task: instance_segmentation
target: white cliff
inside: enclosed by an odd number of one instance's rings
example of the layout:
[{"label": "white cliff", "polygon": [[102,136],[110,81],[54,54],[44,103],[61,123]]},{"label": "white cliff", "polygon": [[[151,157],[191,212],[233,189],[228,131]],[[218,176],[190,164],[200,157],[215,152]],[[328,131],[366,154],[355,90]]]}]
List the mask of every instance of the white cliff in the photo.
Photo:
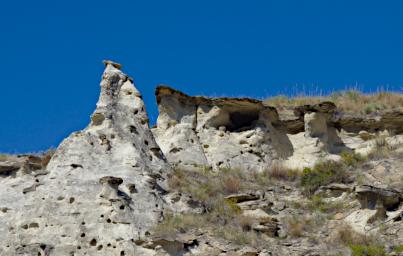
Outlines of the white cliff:
[{"label": "white cliff", "polygon": [[149,130],[148,118],[140,94],[129,77],[120,71],[120,65],[109,61],[105,61],[106,67],[102,77],[101,92],[91,123],[83,130],[72,134],[61,143],[47,167],[45,172],[6,177],[0,188],[0,199],[2,210],[0,214],[0,255],[141,255],[149,250],[139,248],[135,242],[146,237],[149,231],[161,218],[164,205],[161,195],[163,192],[163,180],[170,168]]},{"label": "white cliff", "polygon": [[331,159],[338,159],[338,153],[344,150],[349,150],[344,144],[332,122],[336,115],[336,106],[329,102],[298,109],[294,120],[285,121],[280,119],[276,109],[265,105],[261,101],[245,98],[214,98],[192,97],[165,86],[159,86],[156,91],[157,100],[160,114],[153,132],[157,141],[169,162],[183,168],[204,167],[210,167],[214,169],[227,168],[235,168],[244,170],[261,171],[271,166],[274,161],[281,161],[285,165],[292,168],[301,168],[307,166],[311,166],[320,160]]}]

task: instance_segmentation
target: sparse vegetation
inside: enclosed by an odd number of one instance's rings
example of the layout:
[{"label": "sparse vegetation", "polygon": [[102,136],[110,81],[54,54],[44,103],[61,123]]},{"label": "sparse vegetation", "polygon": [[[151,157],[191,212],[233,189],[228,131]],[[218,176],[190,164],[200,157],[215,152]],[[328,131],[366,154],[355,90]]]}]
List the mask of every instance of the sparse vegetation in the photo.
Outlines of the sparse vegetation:
[{"label": "sparse vegetation", "polygon": [[385,256],[387,255],[385,251],[384,247],[378,246],[368,245],[370,246],[364,245],[351,245],[350,248],[352,252],[351,256]]},{"label": "sparse vegetation", "polygon": [[238,192],[246,185],[240,181],[244,178],[244,174],[239,170],[222,169],[217,173],[208,168],[200,168],[200,170],[194,171],[189,170],[175,169],[173,174],[168,180],[170,187],[174,188],[181,192],[189,194],[195,199],[208,204],[211,199],[221,195],[221,196]]},{"label": "sparse vegetation", "polygon": [[395,246],[393,249],[394,252],[399,253],[403,252],[403,245],[398,245],[400,246]]},{"label": "sparse vegetation", "polygon": [[296,180],[299,176],[300,172],[298,170],[287,168],[282,165],[278,163],[274,163],[266,170],[265,171],[267,176],[272,179],[279,180],[288,181],[292,181]]},{"label": "sparse vegetation", "polygon": [[313,212],[317,211],[322,213],[331,214],[343,208],[343,203],[339,202],[332,202],[326,201],[319,195],[315,195],[310,198],[310,199],[306,205],[307,209]]},{"label": "sparse vegetation", "polygon": [[167,236],[169,237],[178,233],[182,233],[187,232],[193,229],[198,230],[202,229],[207,230],[216,236],[241,245],[250,244],[255,244],[259,241],[258,236],[252,229],[253,219],[241,215],[239,210],[234,204],[220,197],[213,200],[209,203],[209,212],[202,214],[191,214],[171,215],[166,217],[163,222],[156,227],[154,231],[155,235],[163,236]]},{"label": "sparse vegetation", "polygon": [[325,218],[319,213],[315,213],[311,215],[306,215],[302,216],[294,215],[290,217],[285,219],[285,227],[287,231],[287,234],[292,237],[300,237],[304,236],[306,232],[311,232],[316,228],[320,226],[324,222]]},{"label": "sparse vegetation", "polygon": [[42,159],[42,163],[41,163],[44,169],[45,168],[46,168],[49,162],[54,154],[56,150],[55,148],[51,148],[49,149],[45,152],[43,154]]},{"label": "sparse vegetation", "polygon": [[366,158],[359,154],[354,152],[349,152],[343,151],[340,155],[344,164],[347,166],[356,167],[358,166],[358,164],[366,160]]},{"label": "sparse vegetation", "polygon": [[[344,183],[349,181],[353,173],[351,171],[356,169],[363,163],[368,159],[354,152],[343,152],[340,154],[341,158],[340,162],[331,161],[327,161],[316,163],[312,169],[307,167],[303,169],[300,179],[300,184],[303,189],[303,192],[308,196],[312,196],[315,191],[322,186],[327,185],[331,183]],[[355,171],[354,174],[358,174]]]},{"label": "sparse vegetation", "polygon": [[317,164],[312,168],[307,168],[307,167],[303,169],[300,184],[302,186],[304,194],[310,196],[320,187],[335,182],[342,182],[346,180],[349,176],[344,164],[332,161],[322,162]]},{"label": "sparse vegetation", "polygon": [[299,237],[303,236],[304,231],[307,229],[310,220],[305,217],[295,216],[291,216],[293,217],[288,218],[285,220],[285,224],[288,235],[289,235],[292,237]]},{"label": "sparse vegetation", "polygon": [[393,149],[388,143],[385,136],[378,135],[374,140],[374,144],[372,150],[369,152],[368,157],[368,158],[377,160],[389,157],[390,154]]},{"label": "sparse vegetation", "polygon": [[9,155],[7,154],[0,153],[0,161],[3,161],[7,160],[7,159]]},{"label": "sparse vegetation", "polygon": [[353,256],[385,256],[387,255],[383,246],[378,239],[372,236],[368,235],[361,234],[354,231],[349,225],[343,225],[338,228],[337,233],[337,240],[350,248]]},{"label": "sparse vegetation", "polygon": [[363,111],[366,114],[368,114],[379,111],[386,109],[386,106],[383,104],[369,103],[364,106]]},{"label": "sparse vegetation", "polygon": [[[346,205],[345,201],[326,200],[321,193],[315,193],[321,186],[325,186],[331,183],[351,183],[353,176],[357,176],[362,167],[364,162],[374,156],[365,157],[354,152],[341,152],[341,162],[329,161],[319,162],[311,168],[305,168],[301,171],[289,169],[280,164],[275,163],[262,172],[245,172],[235,169],[223,168],[218,171],[214,171],[210,168],[201,168],[197,170],[186,170],[176,169],[169,179],[169,186],[180,192],[188,194],[194,199],[200,202],[205,206],[206,212],[202,214],[169,215],[155,230],[155,234],[170,236],[177,233],[187,232],[191,230],[203,230],[213,236],[222,238],[240,245],[250,245],[263,244],[262,235],[253,230],[256,220],[242,215],[242,211],[236,203],[230,200],[224,200],[225,195],[252,190],[265,190],[270,186],[285,182],[295,185],[299,185],[306,197],[305,199],[288,201],[286,205],[296,210],[296,214],[289,217],[281,218],[281,222],[288,237],[294,238],[299,237],[306,237],[315,232],[337,213],[342,213]],[[383,244],[371,236],[366,236],[355,232],[348,226],[341,226],[337,232],[337,237],[341,244],[351,249],[351,255],[360,256],[381,256],[386,255]],[[378,151],[391,148],[383,138],[375,138],[375,147]],[[347,97],[355,98],[354,93]]]},{"label": "sparse vegetation", "polygon": [[341,111],[347,113],[355,113],[370,114],[376,112],[386,111],[394,109],[402,109],[403,105],[403,95],[399,93],[389,92],[381,92],[370,94],[365,94],[357,90],[348,90],[343,92],[337,92],[327,96],[308,96],[304,95],[293,97],[289,97],[282,95],[266,99],[265,104],[277,107],[281,109],[284,108],[291,108],[302,105],[318,103],[324,101],[333,101]]},{"label": "sparse vegetation", "polygon": [[216,172],[208,168],[202,168],[196,171],[178,169],[174,170],[174,174],[169,179],[169,186],[180,192],[189,194],[193,198],[201,202],[206,208],[207,212],[203,214],[187,214],[167,216],[163,222],[159,224],[155,230],[155,234],[163,236],[168,236],[180,232],[184,232],[193,229],[206,229],[211,228],[210,232],[218,237],[221,237],[238,244],[253,244],[257,243],[257,234],[251,230],[253,220],[240,214],[240,209],[233,201],[223,199],[225,195],[236,193],[245,189],[247,190],[266,183],[264,174],[253,173],[253,175],[247,175],[239,170],[224,168]]}]

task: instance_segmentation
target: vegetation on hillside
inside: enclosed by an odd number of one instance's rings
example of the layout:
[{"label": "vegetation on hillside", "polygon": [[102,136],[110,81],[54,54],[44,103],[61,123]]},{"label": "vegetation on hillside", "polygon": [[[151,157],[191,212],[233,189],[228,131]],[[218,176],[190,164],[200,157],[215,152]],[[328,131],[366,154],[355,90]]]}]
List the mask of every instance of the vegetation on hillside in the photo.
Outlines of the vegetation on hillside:
[{"label": "vegetation on hillside", "polygon": [[313,104],[325,101],[329,101],[334,102],[340,111],[347,113],[355,113],[368,114],[376,112],[381,112],[391,110],[403,110],[403,94],[394,92],[382,92],[367,94],[361,92],[357,90],[347,90],[349,91],[336,92],[327,96],[308,96],[300,95],[302,96],[289,97],[282,95],[269,98],[264,101],[265,104],[276,107],[280,109],[286,109],[308,104]]}]

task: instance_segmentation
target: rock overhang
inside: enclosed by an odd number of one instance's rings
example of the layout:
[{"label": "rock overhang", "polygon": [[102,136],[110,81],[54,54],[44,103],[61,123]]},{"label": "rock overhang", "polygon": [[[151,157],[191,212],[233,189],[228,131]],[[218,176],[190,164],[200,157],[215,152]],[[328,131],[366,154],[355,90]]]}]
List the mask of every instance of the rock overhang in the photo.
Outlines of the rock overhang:
[{"label": "rock overhang", "polygon": [[[358,116],[345,115],[339,111],[333,102],[325,101],[316,104],[296,106],[286,115],[280,114],[278,109],[259,100],[250,98],[233,98],[229,97],[213,98],[201,96],[190,96],[180,91],[165,85],[161,85],[156,88],[155,93],[159,110],[159,115],[156,126],[153,131],[164,153],[172,163],[187,162],[173,155],[183,158],[187,147],[192,147],[192,153],[201,154],[199,162],[217,168],[227,161],[238,158],[237,167],[251,166],[253,162],[259,161],[259,169],[266,168],[275,160],[287,161],[292,162],[292,166],[311,166],[316,162],[328,158],[336,160],[341,158],[337,155],[343,151],[354,150],[345,144],[351,139],[345,138],[345,133],[357,133],[363,130],[371,132],[376,132],[387,129],[392,131],[401,132],[403,117],[402,113],[391,112],[383,114],[375,119],[370,116],[356,115]],[[227,156],[212,160],[214,154],[222,156],[231,151]],[[251,153],[250,157],[245,158],[245,151]],[[190,145],[186,140],[188,136],[192,137]],[[225,167],[235,167],[230,164]],[[212,148],[210,144],[216,144]]]}]

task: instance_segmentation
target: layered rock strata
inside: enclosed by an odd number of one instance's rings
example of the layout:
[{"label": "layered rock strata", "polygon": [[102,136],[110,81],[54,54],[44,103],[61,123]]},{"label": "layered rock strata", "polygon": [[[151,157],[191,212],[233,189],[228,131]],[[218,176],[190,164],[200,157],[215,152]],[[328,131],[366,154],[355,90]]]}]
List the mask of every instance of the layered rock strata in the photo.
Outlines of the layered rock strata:
[{"label": "layered rock strata", "polygon": [[274,107],[266,106],[259,100],[244,98],[217,98],[193,97],[166,86],[159,86],[156,90],[156,95],[159,111],[159,115],[156,126],[153,131],[157,141],[169,162],[182,168],[207,167],[215,169],[226,168],[239,168],[245,170],[260,171],[268,167],[275,161],[281,161],[287,166],[293,168],[299,168],[313,165],[318,161],[327,159],[338,160],[340,152],[354,150],[361,146],[361,153],[365,153],[371,146],[358,136],[359,131],[378,132],[384,130],[392,131],[396,133],[401,132],[403,117],[401,113],[386,113],[378,118],[368,117],[354,117],[341,115],[334,104],[330,102],[323,102],[318,104],[301,106],[294,109],[294,114],[282,119]]}]

